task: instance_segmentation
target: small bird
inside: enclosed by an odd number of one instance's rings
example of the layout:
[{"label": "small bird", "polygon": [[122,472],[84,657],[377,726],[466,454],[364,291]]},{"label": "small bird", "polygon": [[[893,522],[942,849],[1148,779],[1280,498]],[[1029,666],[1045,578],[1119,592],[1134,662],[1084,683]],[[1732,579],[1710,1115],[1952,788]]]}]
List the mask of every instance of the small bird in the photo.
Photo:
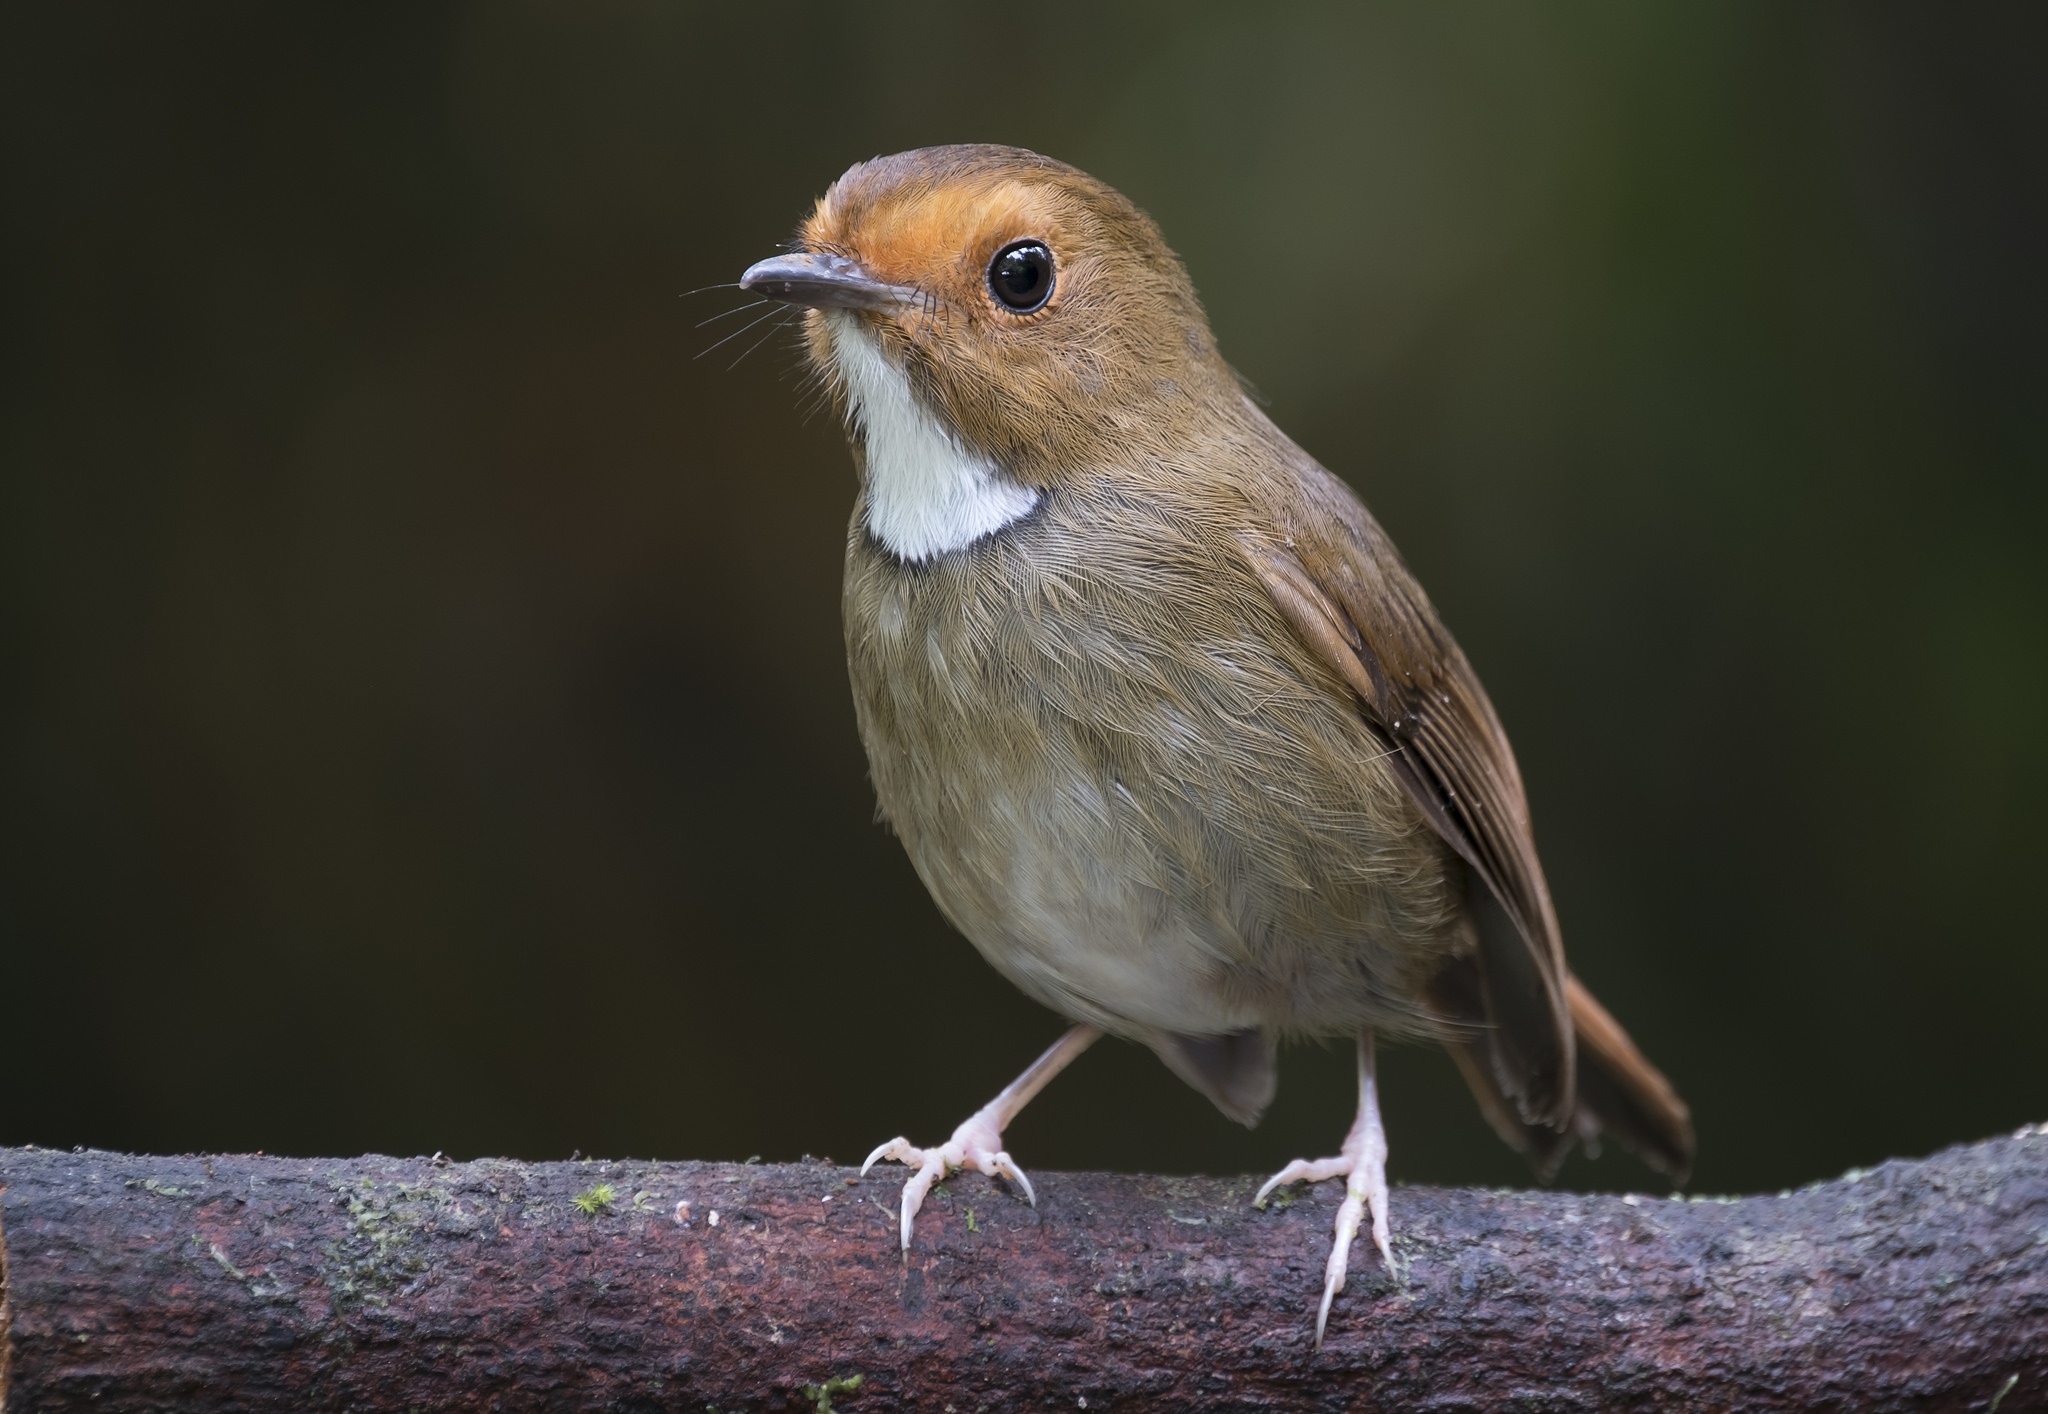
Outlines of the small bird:
[{"label": "small bird", "polygon": [[959,1168],[1005,1177],[1035,1203],[1029,1180],[1003,1147],[1002,1130],[1051,1079],[1105,1032],[1143,1043],[1230,1118],[1253,1125],[1275,1094],[1279,1038],[1356,1038],[1357,1116],[1336,1157],[1291,1163],[1265,1185],[1345,1178],[1316,1326],[1319,1347],[1363,1218],[1391,1274],[1385,1144],[1374,1071],[1375,1038],[1429,1038],[1447,1047],[1494,1129],[1548,1177],[1573,1141],[1608,1133],[1681,1180],[1694,1150],[1687,1107],[1567,967],[1514,756],[1479,680],[1382,529],[1351,490],[1277,429],[1222,357],[1186,271],[1151,219],[1115,190],[1069,166],[1019,148],[971,145],[922,149],[854,165],[817,202],[790,252],[749,267],[742,288],[803,307],[806,352],[843,414],[859,482],[846,545],[843,616],[854,704],[881,809],[942,913],[1014,985],[1075,1023],[1031,1068],[936,1147],[894,1139],[869,1156],[913,1165],[899,1211],[903,1251],[930,1186]]}]

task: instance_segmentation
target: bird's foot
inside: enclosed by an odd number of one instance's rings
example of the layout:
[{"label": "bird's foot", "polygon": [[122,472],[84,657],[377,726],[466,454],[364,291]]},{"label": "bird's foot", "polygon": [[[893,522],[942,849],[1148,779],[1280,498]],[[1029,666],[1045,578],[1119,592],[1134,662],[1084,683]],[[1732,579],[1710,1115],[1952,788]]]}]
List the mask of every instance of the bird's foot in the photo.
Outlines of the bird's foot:
[{"label": "bird's foot", "polygon": [[1002,1147],[1001,1130],[986,1108],[962,1123],[945,1145],[921,1149],[900,1136],[880,1146],[869,1155],[861,1170],[863,1176],[874,1164],[885,1159],[913,1166],[917,1170],[904,1185],[900,1210],[900,1242],[907,1261],[914,1219],[930,1187],[952,1173],[966,1168],[1014,1183],[1034,1207],[1036,1199],[1030,1181]]},{"label": "bird's foot", "polygon": [[1277,1187],[1294,1182],[1316,1182],[1342,1175],[1347,1180],[1345,1197],[1337,1212],[1334,1244],[1327,1263],[1325,1282],[1316,1324],[1316,1346],[1320,1350],[1334,1296],[1344,1288],[1350,1247],[1369,1208],[1372,1237],[1390,1274],[1398,1274],[1390,1248],[1388,1220],[1388,1187],[1385,1175],[1387,1148],[1374,1106],[1371,1125],[1361,1122],[1347,1137],[1340,1156],[1312,1161],[1294,1160],[1263,1185],[1253,1202],[1262,1209],[1269,1194]]}]

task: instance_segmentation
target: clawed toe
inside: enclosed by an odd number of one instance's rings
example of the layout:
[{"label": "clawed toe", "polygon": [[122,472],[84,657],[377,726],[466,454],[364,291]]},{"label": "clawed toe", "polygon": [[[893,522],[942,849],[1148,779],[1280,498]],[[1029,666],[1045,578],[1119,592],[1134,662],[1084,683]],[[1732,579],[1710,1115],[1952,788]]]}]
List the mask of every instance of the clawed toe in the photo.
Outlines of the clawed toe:
[{"label": "clawed toe", "polygon": [[1021,1190],[1025,1199],[1030,1206],[1036,1207],[1035,1192],[1028,1177],[1004,1150],[991,1156],[988,1167],[980,1170],[1008,1181]]},{"label": "clawed toe", "polygon": [[877,1147],[860,1169],[863,1177],[875,1163],[885,1160],[903,1163],[916,1169],[904,1185],[899,1215],[901,1246],[907,1260],[915,1218],[929,1189],[954,1172],[966,1170],[979,1172],[1013,1183],[1032,1206],[1036,1206],[1035,1193],[1027,1176],[1006,1151],[991,1146],[977,1127],[978,1116],[962,1126],[947,1144],[931,1148],[918,1148],[901,1137]]},{"label": "clawed toe", "polygon": [[1316,1322],[1316,1347],[1321,1349],[1332,1303],[1346,1282],[1350,1247],[1369,1212],[1373,1239],[1390,1275],[1399,1276],[1391,1251],[1387,1210],[1389,1196],[1385,1173],[1387,1146],[1378,1108],[1370,1031],[1361,1036],[1359,1046],[1360,1102],[1358,1116],[1338,1156],[1311,1161],[1296,1159],[1267,1181],[1256,1194],[1253,1204],[1263,1210],[1269,1194],[1277,1188],[1295,1182],[1316,1182],[1338,1177],[1346,1178],[1346,1193],[1336,1216],[1334,1242],[1326,1266],[1326,1276]]},{"label": "clawed toe", "polygon": [[923,1151],[912,1145],[904,1137],[900,1136],[877,1147],[866,1159],[860,1169],[860,1175],[864,1177],[875,1164],[887,1159],[915,1166],[921,1165],[923,1161]]},{"label": "clawed toe", "polygon": [[1254,1206],[1263,1210],[1269,1196],[1276,1188],[1297,1182],[1316,1182],[1348,1173],[1349,1161],[1343,1158],[1329,1158],[1315,1161],[1294,1160],[1263,1184],[1254,1197]]},{"label": "clawed toe", "polygon": [[1072,1027],[998,1096],[960,1125],[946,1144],[933,1148],[919,1148],[900,1136],[876,1148],[861,1167],[863,1176],[878,1162],[889,1160],[912,1166],[916,1170],[905,1183],[899,1216],[901,1248],[907,1262],[914,1219],[928,1190],[951,1172],[969,1168],[1013,1183],[1035,1208],[1037,1197],[1029,1179],[1002,1146],[1002,1130],[1041,1088],[1101,1035],[1099,1028],[1085,1023]]}]

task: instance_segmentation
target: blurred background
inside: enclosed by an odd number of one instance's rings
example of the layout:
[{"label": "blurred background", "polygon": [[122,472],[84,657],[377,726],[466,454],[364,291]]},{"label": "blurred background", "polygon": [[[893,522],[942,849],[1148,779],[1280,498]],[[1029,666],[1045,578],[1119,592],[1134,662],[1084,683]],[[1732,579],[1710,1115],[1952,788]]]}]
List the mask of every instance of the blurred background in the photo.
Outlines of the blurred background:
[{"label": "blurred background", "polygon": [[[1480,668],[1517,744],[1573,963],[1694,1105],[1704,1191],[1774,1188],[2048,1118],[2048,957],[2039,892],[2048,845],[2048,95],[2035,7],[1300,5],[1098,7],[543,5],[15,9],[0,42],[0,1143],[280,1152],[858,1158],[892,1134],[937,1142],[1059,1032],[941,921],[874,809],[844,677],[837,585],[853,472],[830,412],[802,420],[793,335],[723,345],[735,280],[853,160],[938,141],[1018,142],[1085,167],[1149,208],[1188,263],[1225,347],[1285,427],[1368,498]],[[1245,1172],[1332,1150],[1351,1118],[1344,1045],[1291,1049],[1267,1124],[1243,1132],[1131,1046],[1098,1047],[1010,1132],[1025,1167]],[[1396,1179],[1525,1183],[1439,1054],[1410,1049],[1383,1062]],[[1567,1185],[1649,1187],[1650,1172],[1616,1153],[1567,1168]]]}]

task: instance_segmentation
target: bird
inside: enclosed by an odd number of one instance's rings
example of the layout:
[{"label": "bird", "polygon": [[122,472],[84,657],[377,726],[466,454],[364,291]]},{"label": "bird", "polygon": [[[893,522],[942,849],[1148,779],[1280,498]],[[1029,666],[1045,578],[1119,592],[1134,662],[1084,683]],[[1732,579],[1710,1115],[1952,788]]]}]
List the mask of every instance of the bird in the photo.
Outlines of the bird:
[{"label": "bird", "polygon": [[[1230,1119],[1254,1125],[1275,1095],[1280,1040],[1346,1038],[1356,1043],[1358,1108],[1336,1155],[1290,1163],[1263,1186],[1345,1179],[1315,1329],[1319,1349],[1361,1225],[1395,1276],[1376,1064],[1379,1039],[1436,1041],[1448,1050],[1490,1125],[1548,1179],[1570,1146],[1608,1134],[1681,1183],[1695,1151],[1690,1114],[1675,1090],[1568,968],[1514,753],[1478,677],[1390,540],[1354,491],[1281,432],[1223,356],[1186,270],[1153,220],[1113,187],[1021,147],[933,146],[857,163],[828,187],[783,252],[745,270],[742,289],[802,308],[802,348],[843,419],[857,474],[841,595],[849,681],[878,804],[940,912],[1004,978],[1072,1023],[1057,1042],[941,1145],[888,1141],[867,1159],[908,1164],[897,1233],[907,1262],[915,1218],[931,1185],[963,1168],[1003,1178],[1035,1205],[1032,1183],[1003,1146],[1003,1130],[1044,1086],[1104,1034],[1143,1044]],[[1320,254],[1285,279],[1334,274]]]}]

